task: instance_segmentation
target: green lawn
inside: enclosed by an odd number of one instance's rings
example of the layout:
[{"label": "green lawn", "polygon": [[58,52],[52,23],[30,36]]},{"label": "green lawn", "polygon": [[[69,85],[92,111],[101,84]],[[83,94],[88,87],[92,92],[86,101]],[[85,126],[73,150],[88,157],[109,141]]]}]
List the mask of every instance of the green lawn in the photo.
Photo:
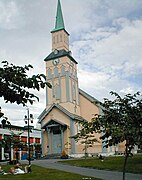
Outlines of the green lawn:
[{"label": "green lawn", "polygon": [[[61,161],[61,163],[66,163],[72,165],[83,167],[87,167],[99,169],[105,169],[118,171],[122,171],[123,167],[124,159],[124,157],[120,156],[122,157],[107,157],[102,161],[98,158],[79,159],[77,160]],[[136,155],[132,157],[130,157],[128,158],[128,162],[126,167],[126,171],[128,172],[135,173],[142,173],[142,155]]]},{"label": "green lawn", "polygon": [[[98,180],[100,179],[89,177],[83,176],[76,174],[65,172],[57,170],[44,168],[34,165],[32,165],[32,173],[28,174],[14,175],[0,175],[0,179],[11,180],[11,179],[16,180],[14,179],[19,180],[48,180],[46,179],[51,180],[81,180],[85,179],[92,180]],[[8,172],[11,166],[9,165],[2,165],[2,169],[6,172]]]}]

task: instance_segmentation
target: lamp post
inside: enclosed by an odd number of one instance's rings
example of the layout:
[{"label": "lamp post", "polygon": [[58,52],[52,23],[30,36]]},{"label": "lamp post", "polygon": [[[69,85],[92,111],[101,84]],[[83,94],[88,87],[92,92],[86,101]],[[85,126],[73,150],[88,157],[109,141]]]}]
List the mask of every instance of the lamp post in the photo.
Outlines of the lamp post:
[{"label": "lamp post", "polygon": [[25,124],[27,124],[28,132],[28,155],[29,165],[31,165],[31,161],[30,152],[30,122],[33,123],[33,114],[30,114],[29,112],[29,108],[27,108],[27,115],[25,115],[24,122],[25,120]]}]

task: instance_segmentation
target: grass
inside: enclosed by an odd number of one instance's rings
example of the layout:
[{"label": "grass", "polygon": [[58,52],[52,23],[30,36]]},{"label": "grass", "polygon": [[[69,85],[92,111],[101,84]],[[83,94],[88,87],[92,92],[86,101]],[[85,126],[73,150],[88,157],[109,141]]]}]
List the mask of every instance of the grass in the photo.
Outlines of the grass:
[{"label": "grass", "polygon": [[[122,157],[108,157],[102,161],[98,158],[79,159],[77,160],[61,161],[61,163],[64,163],[76,166],[85,167],[93,168],[98,169],[104,169],[118,171],[122,171],[124,162],[124,157],[120,156]],[[129,157],[128,160],[126,167],[126,172],[135,173],[142,173],[142,155],[134,155],[133,157]]]},{"label": "grass", "polygon": [[[66,172],[52,169],[49,169],[41,167],[34,165],[32,165],[32,173],[27,174],[11,175],[0,175],[0,179],[11,180],[11,179],[16,180],[41,180],[39,179],[43,180],[47,180],[45,179],[52,180],[81,180],[85,179],[88,180],[86,179],[95,180],[99,180],[99,179],[91,177],[90,179],[90,177],[82,176],[77,174],[71,173]],[[6,172],[8,172],[11,166],[9,165],[2,165],[2,169]]]}]

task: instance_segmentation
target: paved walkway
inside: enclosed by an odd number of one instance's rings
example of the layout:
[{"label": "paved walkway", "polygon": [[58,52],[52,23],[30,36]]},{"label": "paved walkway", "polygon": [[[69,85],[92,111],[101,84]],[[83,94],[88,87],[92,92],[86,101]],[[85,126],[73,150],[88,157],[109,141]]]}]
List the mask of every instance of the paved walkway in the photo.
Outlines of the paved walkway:
[{"label": "paved walkway", "polygon": [[[42,167],[56,169],[68,172],[84,175],[84,176],[100,178],[104,180],[122,180],[122,173],[120,172],[110,171],[104,170],[100,170],[88,168],[77,167],[75,166],[67,165],[60,163],[58,163],[59,159],[57,160],[45,159],[47,160],[36,160],[32,161],[32,164],[38,165]],[[142,174],[138,174],[126,173],[126,180],[142,180]],[[24,163],[23,161],[22,163]]]}]

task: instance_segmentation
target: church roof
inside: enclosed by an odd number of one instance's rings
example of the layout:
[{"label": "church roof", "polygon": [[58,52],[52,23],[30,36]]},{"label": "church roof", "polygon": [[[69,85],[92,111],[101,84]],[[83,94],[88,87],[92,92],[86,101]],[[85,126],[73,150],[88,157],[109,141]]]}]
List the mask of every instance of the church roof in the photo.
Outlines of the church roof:
[{"label": "church roof", "polygon": [[70,61],[71,60],[77,64],[78,64],[75,59],[71,56],[71,51],[67,51],[64,49],[60,50],[58,50],[58,53],[51,52],[44,60],[44,61],[48,61],[53,59],[62,57],[67,56],[69,59],[70,57]]},{"label": "church roof", "polygon": [[84,118],[75,114],[71,113],[60,105],[58,104],[52,104],[47,111],[45,108],[44,110],[40,115],[38,118],[40,120],[38,122],[40,123],[48,114],[53,108],[57,108],[58,109],[68,116],[72,119],[78,121],[86,121]]},{"label": "church roof", "polygon": [[44,124],[41,128],[42,129],[46,128],[47,127],[54,127],[60,125],[63,127],[64,127],[68,126],[62,122],[55,119],[51,119],[51,120]]},{"label": "church roof", "polygon": [[[82,117],[78,115],[71,113],[60,105],[59,104],[55,104],[55,103],[51,105],[47,111],[46,108],[45,108],[38,118],[39,120],[38,122],[40,123],[48,114],[51,110],[55,107],[64,113],[72,119],[74,120],[81,121],[85,121],[87,120]],[[101,102],[92,96],[87,93],[81,89],[79,89],[79,94],[83,96],[87,99],[92,103],[93,103],[99,107],[102,108],[101,103]]]},{"label": "church roof", "polygon": [[84,96],[91,102],[95,102],[99,103],[99,100],[98,100],[84,91],[81,89],[79,89],[79,93]]},{"label": "church roof", "polygon": [[91,103],[95,103],[97,106],[101,107],[101,102],[92,96],[87,93],[81,89],[79,89],[79,94],[80,94],[90,101]]}]

